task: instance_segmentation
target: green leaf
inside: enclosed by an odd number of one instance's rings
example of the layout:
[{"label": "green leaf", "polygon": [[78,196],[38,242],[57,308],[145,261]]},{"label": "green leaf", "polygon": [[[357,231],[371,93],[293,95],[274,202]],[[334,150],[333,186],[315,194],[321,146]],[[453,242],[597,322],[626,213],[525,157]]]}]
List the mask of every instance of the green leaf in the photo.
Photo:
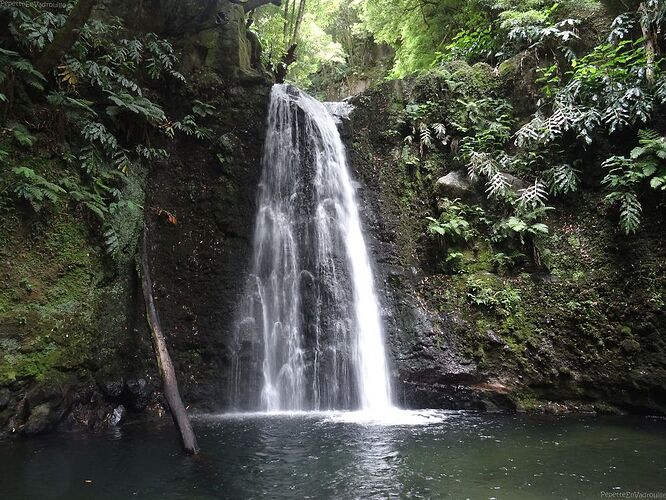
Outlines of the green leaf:
[{"label": "green leaf", "polygon": [[17,123],[10,123],[9,128],[12,132],[16,140],[23,146],[32,146],[36,140],[36,139],[28,130],[24,125]]},{"label": "green leaf", "polygon": [[636,159],[638,158],[646,152],[646,149],[642,147],[636,147],[631,151],[630,155],[631,159]]},{"label": "green leaf", "polygon": [[660,189],[665,190],[666,188],[666,176],[655,176],[650,180],[650,184],[651,188],[656,189]]},{"label": "green leaf", "polygon": [[512,230],[518,233],[520,233],[526,230],[528,226],[527,225],[524,221],[514,216],[513,216],[509,218],[507,222],[507,226]]},{"label": "green leaf", "polygon": [[533,232],[544,234],[548,234],[549,233],[549,229],[547,225],[542,223],[532,224],[531,228]]},{"label": "green leaf", "polygon": [[657,170],[657,168],[655,164],[645,162],[642,166],[642,173],[644,177],[649,177],[653,175]]},{"label": "green leaf", "polygon": [[443,236],[446,235],[446,231],[441,225],[435,224],[429,225],[429,229],[431,233],[435,233]]}]

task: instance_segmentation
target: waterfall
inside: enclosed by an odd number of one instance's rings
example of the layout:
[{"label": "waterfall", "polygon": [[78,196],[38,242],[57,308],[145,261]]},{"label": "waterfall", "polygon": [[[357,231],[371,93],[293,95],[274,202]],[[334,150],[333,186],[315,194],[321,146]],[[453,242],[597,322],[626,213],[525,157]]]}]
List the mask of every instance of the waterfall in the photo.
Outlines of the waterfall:
[{"label": "waterfall", "polygon": [[237,409],[271,411],[354,409],[381,411],[391,408],[391,391],[378,302],[345,151],[334,118],[323,104],[292,86],[276,85],[272,89],[263,157],[251,270],[235,336],[232,366],[232,396]]}]

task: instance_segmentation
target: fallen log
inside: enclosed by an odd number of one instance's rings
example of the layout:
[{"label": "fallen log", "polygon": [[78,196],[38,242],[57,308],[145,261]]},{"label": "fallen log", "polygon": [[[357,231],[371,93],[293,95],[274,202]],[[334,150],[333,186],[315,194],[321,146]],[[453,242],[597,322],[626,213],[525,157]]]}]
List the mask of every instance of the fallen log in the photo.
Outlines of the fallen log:
[{"label": "fallen log", "polygon": [[183,448],[189,454],[198,454],[199,448],[188,416],[180,395],[174,368],[161,328],[153,296],[152,281],[150,275],[147,251],[147,228],[144,228],[140,246],[140,270],[147,320],[151,330],[153,345],[163,384],[163,391],[173,419],[180,436]]}]

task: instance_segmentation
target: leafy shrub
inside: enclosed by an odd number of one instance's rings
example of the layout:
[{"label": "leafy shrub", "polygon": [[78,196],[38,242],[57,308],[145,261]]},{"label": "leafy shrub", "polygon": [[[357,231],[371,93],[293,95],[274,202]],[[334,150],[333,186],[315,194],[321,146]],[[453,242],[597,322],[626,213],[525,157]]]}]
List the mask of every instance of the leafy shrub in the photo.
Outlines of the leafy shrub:
[{"label": "leafy shrub", "polygon": [[39,212],[47,203],[56,203],[59,199],[61,195],[66,194],[65,189],[58,185],[49,181],[28,167],[15,167],[12,170],[16,177],[15,184],[13,190],[17,197],[28,202],[35,212]]},{"label": "leafy shrub", "polygon": [[445,62],[462,59],[470,62],[485,61],[491,61],[494,57],[500,48],[497,40],[497,36],[492,26],[486,26],[481,28],[461,30],[454,36],[449,44],[447,44],[442,52],[436,52],[436,57],[434,65],[440,65]]},{"label": "leafy shrub", "polygon": [[614,156],[606,160],[602,165],[609,171],[602,183],[610,192],[606,197],[606,201],[620,206],[620,227],[627,234],[633,233],[638,229],[641,219],[642,207],[637,194],[638,188],[643,184],[648,184],[652,189],[666,190],[666,137],[662,137],[654,131],[642,130],[639,134],[639,145],[631,151],[629,157],[619,156]]},{"label": "leafy shrub", "polygon": [[477,206],[471,206],[461,203],[460,199],[451,200],[446,197],[442,202],[444,208],[439,218],[437,219],[430,217],[426,218],[429,222],[428,230],[431,234],[449,238],[453,242],[467,241],[473,237],[475,233],[468,219],[473,215],[479,216],[484,214],[483,210]]}]

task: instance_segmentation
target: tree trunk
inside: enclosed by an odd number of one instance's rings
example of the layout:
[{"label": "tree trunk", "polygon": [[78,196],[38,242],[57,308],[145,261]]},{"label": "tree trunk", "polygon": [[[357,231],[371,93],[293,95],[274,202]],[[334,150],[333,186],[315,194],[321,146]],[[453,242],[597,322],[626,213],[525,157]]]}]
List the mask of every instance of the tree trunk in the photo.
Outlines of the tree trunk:
[{"label": "tree trunk", "polygon": [[55,67],[66,52],[69,51],[78,38],[81,29],[89,18],[93,7],[97,0],[79,0],[72,10],[63,26],[55,35],[54,39],[51,44],[46,47],[33,65],[41,74],[45,75]]},{"label": "tree trunk", "polygon": [[282,43],[283,47],[286,46],[289,29],[288,18],[289,8],[291,1],[292,0],[286,0],[284,3],[283,18],[284,22],[283,31],[283,38]]},{"label": "tree trunk", "polygon": [[294,25],[292,38],[290,44],[291,47],[298,42],[298,34],[302,20],[305,10],[305,0],[301,0],[299,6],[295,21],[295,25]]},{"label": "tree trunk", "polygon": [[180,395],[174,369],[161,328],[156,308],[154,302],[147,252],[147,228],[144,228],[141,244],[140,255],[142,286],[146,310],[147,320],[151,329],[153,344],[163,384],[163,391],[170,409],[173,420],[179,432],[184,450],[191,454],[198,454],[199,448],[188,416]]},{"label": "tree trunk", "polygon": [[275,80],[278,84],[284,83],[288,72],[288,68],[296,59],[296,53],[297,45],[293,44],[289,48],[284,56],[281,61],[277,66],[274,72]]},{"label": "tree trunk", "polygon": [[646,1],[641,3],[638,9],[642,33],[644,39],[644,43],[646,54],[646,80],[650,86],[654,85],[656,78],[656,60],[659,53],[658,33],[653,24],[652,16]]},{"label": "tree trunk", "polygon": [[291,5],[290,11],[285,21],[287,26],[285,39],[284,42],[284,47],[286,48],[290,46],[290,39],[293,29],[295,21],[296,9],[297,9],[296,4],[296,0],[292,0]]}]

